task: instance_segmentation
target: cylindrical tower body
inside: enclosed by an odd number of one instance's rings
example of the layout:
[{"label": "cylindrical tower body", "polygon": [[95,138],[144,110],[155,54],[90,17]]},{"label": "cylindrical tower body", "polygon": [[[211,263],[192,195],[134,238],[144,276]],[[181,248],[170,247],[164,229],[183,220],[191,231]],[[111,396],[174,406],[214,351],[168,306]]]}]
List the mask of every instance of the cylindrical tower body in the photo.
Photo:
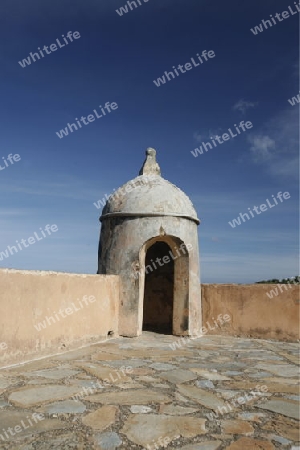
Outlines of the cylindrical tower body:
[{"label": "cylindrical tower body", "polygon": [[99,258],[98,273],[119,275],[121,280],[119,334],[125,336],[139,336],[144,328],[170,332],[176,335],[198,335],[201,327],[201,294],[199,272],[199,256],[197,228],[199,223],[196,212],[189,198],[177,187],[161,177],[160,170],[155,158],[156,150],[148,149],[146,153],[147,157],[138,177],[130,181],[116,191],[107,201],[100,218],[102,224],[99,247]]}]

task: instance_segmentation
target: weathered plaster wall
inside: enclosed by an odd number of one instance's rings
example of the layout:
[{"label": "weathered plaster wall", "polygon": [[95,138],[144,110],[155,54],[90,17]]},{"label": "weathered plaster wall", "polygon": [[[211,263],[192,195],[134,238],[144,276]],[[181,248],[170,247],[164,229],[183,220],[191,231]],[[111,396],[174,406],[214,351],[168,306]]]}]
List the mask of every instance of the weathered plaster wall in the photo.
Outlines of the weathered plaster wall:
[{"label": "weathered plaster wall", "polygon": [[[108,332],[112,331],[117,337],[119,329],[119,302],[120,278],[114,275],[85,275],[50,272],[22,271],[5,269],[0,269],[0,367],[22,362],[76,348],[90,343],[101,342],[107,338]],[[287,285],[287,290],[283,287],[281,292],[271,300],[266,294],[272,289],[279,289],[277,285],[247,285],[201,284],[203,321],[202,326],[207,328],[208,334],[213,334],[295,341],[299,339],[299,287]],[[229,314],[232,320],[211,331],[207,325],[213,328],[219,315],[223,316]]]},{"label": "weathered plaster wall", "polygon": [[91,275],[81,275],[77,274],[0,269],[0,367],[56,353],[106,339],[109,331],[114,332],[114,336],[118,335],[119,283],[119,276]]},{"label": "weathered plaster wall", "polygon": [[197,226],[195,222],[177,217],[141,217],[128,219],[120,218],[114,218],[103,221],[102,225],[99,258],[99,273],[120,274],[121,279],[120,290],[120,324],[119,331],[120,335],[132,337],[142,334],[142,314],[144,291],[144,258],[140,256],[140,252],[147,241],[153,238],[165,240],[170,246],[168,238],[172,237],[190,245],[188,279],[183,279],[179,276],[183,271],[178,271],[179,284],[187,284],[188,297],[181,300],[187,305],[182,305],[178,302],[179,307],[177,312],[175,304],[174,311],[176,322],[180,323],[186,317],[188,324],[188,330],[186,334],[196,335],[201,325],[201,299],[199,287],[199,255]]},{"label": "weathered plaster wall", "polygon": [[[202,284],[201,288],[202,294],[202,307],[203,327],[208,322],[213,329],[214,325],[213,318],[216,319],[220,315],[229,314],[231,317],[231,321],[220,327],[213,330],[208,330],[208,334],[240,336],[268,339],[295,341],[299,339],[299,287],[295,285],[287,285],[286,290],[282,284],[282,294],[277,285],[265,284],[244,285],[226,284]],[[267,291],[278,289],[278,295],[270,299],[267,295]]]}]

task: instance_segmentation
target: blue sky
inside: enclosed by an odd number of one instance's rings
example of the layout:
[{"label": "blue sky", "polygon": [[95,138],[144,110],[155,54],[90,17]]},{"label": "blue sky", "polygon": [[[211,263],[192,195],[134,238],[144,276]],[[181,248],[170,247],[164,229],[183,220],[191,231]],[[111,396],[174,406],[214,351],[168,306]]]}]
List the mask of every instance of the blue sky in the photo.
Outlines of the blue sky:
[{"label": "blue sky", "polygon": [[[299,107],[290,105],[288,100],[299,93],[299,43],[299,13],[255,35],[250,31],[264,19],[295,6],[293,1],[255,0],[251,2],[211,0],[140,0],[141,6],[120,17],[115,10],[126,4],[125,0],[42,0],[1,0],[0,9],[1,146],[0,163],[11,153],[21,155],[21,160],[0,171],[1,206],[0,217],[0,252],[49,224],[57,224],[58,232],[1,261],[0,267],[85,273],[96,273],[100,211],[92,204],[138,174],[147,147],[154,147],[164,177],[185,191],[191,199],[201,220],[199,234],[202,282],[249,283],[263,279],[289,277],[298,274],[298,177]],[[119,109],[61,139],[55,134],[77,117],[86,116],[107,102],[116,102]],[[216,134],[222,134],[242,120],[252,122],[253,128],[195,158],[190,152]],[[159,87],[152,82],[174,66],[186,63],[204,50],[216,52],[214,58]],[[291,198],[233,229],[227,222],[280,192],[290,192]],[[17,63],[45,45],[49,46],[69,31],[79,31],[80,38],[23,68]]]}]

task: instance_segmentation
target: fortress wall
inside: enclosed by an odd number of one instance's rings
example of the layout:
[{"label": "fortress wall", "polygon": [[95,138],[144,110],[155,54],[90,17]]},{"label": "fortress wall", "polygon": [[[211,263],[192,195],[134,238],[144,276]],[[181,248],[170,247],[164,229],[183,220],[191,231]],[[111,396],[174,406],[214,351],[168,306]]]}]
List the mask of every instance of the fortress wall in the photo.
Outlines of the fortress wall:
[{"label": "fortress wall", "polygon": [[[93,275],[0,269],[0,367],[4,367],[79,348],[86,345],[99,342],[118,336],[119,324],[119,277],[114,275]],[[281,285],[281,289],[276,285],[264,284],[246,285],[224,284],[201,284],[203,321],[202,326],[207,328],[207,334],[224,335],[293,341],[299,340],[299,287],[295,285]],[[220,325],[223,315],[230,315],[230,320]],[[277,295],[270,296],[277,288]]]},{"label": "fortress wall", "polygon": [[[202,298],[203,327],[208,321],[212,328],[214,327],[213,318],[216,319],[220,315],[229,314],[231,317],[231,321],[213,330],[208,330],[208,334],[212,334],[238,336],[267,339],[273,339],[285,341],[299,341],[299,285],[254,284],[250,285],[220,284],[201,284]],[[268,296],[272,297],[271,290],[274,291],[272,299]]]},{"label": "fortress wall", "polygon": [[0,269],[0,367],[62,352],[88,344],[106,340],[110,335],[118,336],[119,298],[119,277],[112,275],[87,275],[39,271],[29,271],[5,269]]}]

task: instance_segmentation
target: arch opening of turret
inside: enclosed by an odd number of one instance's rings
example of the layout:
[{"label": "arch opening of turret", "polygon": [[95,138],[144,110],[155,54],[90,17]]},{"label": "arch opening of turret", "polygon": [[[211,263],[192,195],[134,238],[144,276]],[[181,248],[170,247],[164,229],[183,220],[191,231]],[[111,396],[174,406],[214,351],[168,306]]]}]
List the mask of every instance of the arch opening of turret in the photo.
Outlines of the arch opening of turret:
[{"label": "arch opening of turret", "polygon": [[140,332],[145,331],[153,331],[164,334],[183,335],[188,334],[189,324],[189,252],[182,240],[174,236],[165,235],[154,237],[145,243],[141,249],[140,254],[139,289],[139,326]]},{"label": "arch opening of turret", "polygon": [[144,293],[143,316],[143,330],[159,332],[166,334],[172,334],[173,307],[174,285],[174,261],[171,257],[171,248],[164,242],[160,241],[153,244],[147,251],[145,261],[145,282]]}]

